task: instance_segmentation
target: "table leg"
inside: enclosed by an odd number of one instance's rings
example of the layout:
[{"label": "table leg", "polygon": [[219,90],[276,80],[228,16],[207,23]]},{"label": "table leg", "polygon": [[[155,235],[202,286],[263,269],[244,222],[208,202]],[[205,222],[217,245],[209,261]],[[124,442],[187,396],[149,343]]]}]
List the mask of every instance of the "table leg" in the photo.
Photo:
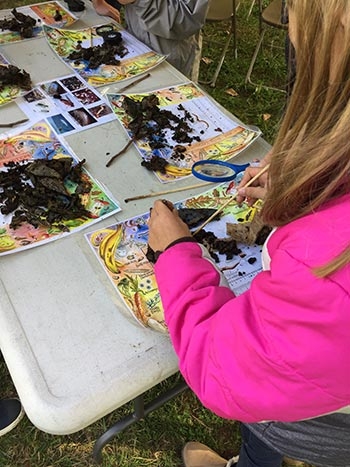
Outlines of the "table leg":
[{"label": "table leg", "polygon": [[100,464],[102,460],[102,448],[108,443],[120,432],[134,423],[142,419],[151,412],[157,409],[181,393],[188,388],[187,384],[183,381],[174,387],[161,394],[146,405],[144,403],[144,393],[133,400],[134,406],[134,412],[120,420],[111,427],[96,440],[93,451],[93,461]]}]

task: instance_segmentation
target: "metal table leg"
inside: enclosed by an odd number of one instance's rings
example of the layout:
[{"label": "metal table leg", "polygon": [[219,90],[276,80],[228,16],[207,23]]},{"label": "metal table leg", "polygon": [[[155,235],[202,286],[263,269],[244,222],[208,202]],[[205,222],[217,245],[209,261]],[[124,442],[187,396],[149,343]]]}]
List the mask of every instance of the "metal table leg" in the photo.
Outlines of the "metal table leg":
[{"label": "metal table leg", "polygon": [[188,388],[187,384],[183,381],[174,387],[161,394],[146,405],[144,403],[144,395],[145,393],[137,397],[133,400],[134,406],[134,412],[120,420],[111,427],[96,440],[93,450],[93,461],[100,464],[102,460],[102,448],[108,443],[120,432],[134,423],[146,417],[151,412],[157,409],[181,393]]}]

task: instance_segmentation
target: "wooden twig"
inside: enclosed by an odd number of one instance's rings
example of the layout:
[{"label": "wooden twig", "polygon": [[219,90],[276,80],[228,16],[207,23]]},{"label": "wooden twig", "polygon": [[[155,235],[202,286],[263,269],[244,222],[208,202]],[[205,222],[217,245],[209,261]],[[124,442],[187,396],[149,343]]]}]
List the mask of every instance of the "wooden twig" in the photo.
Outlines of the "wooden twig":
[{"label": "wooden twig", "polygon": [[110,158],[108,162],[106,163],[106,167],[109,167],[117,157],[123,154],[135,140],[137,138],[131,138],[127,143],[119,152]]},{"label": "wooden twig", "polygon": [[159,196],[166,194],[178,192],[186,190],[198,188],[211,184],[216,182],[209,182],[207,183],[203,183],[190,186],[181,187],[174,189],[161,191],[161,192],[148,193],[143,195],[139,195],[137,196],[124,199],[125,204],[126,203],[130,201],[138,200],[142,199],[146,199],[150,197],[154,197]]},{"label": "wooden twig", "polygon": [[26,122],[30,120],[27,118],[13,122],[7,123],[2,123],[0,124],[0,128],[13,127],[15,126]]},{"label": "wooden twig", "polygon": [[[233,195],[229,197],[227,201],[216,210],[214,214],[209,217],[193,234],[194,235],[195,235],[205,227],[212,220],[228,205],[234,201],[237,195],[237,190]],[[268,170],[269,166],[269,164],[267,164],[267,165],[263,167],[261,171],[259,172],[253,177],[242,187],[240,188],[245,188],[249,186],[256,180],[264,173]]]},{"label": "wooden twig", "polygon": [[141,82],[151,76],[151,74],[149,73],[146,74],[136,79],[132,82],[119,89],[117,92],[119,93],[123,92],[133,86]]},{"label": "wooden twig", "polygon": [[92,49],[93,45],[93,28],[90,27],[89,29],[90,31],[90,46]]},{"label": "wooden twig", "polygon": [[136,141],[141,127],[141,126],[142,121],[135,130],[132,137],[125,146],[106,163],[106,167],[109,167],[116,158],[122,154],[128,149],[130,145]]}]

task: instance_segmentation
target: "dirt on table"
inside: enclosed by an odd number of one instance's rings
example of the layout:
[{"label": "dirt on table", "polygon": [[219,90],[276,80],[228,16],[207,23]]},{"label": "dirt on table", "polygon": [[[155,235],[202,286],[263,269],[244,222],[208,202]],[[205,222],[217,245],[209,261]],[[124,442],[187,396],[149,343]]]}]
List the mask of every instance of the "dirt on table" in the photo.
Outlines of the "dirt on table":
[{"label": "dirt on table", "polygon": [[32,81],[29,73],[24,70],[19,69],[17,66],[9,64],[10,65],[4,65],[0,64],[0,92],[5,86],[12,85],[17,86],[25,90],[31,90],[32,86]]},{"label": "dirt on table", "polygon": [[104,37],[104,42],[100,45],[88,47],[82,47],[81,42],[78,40],[77,50],[75,50],[68,55],[68,59],[73,60],[76,65],[80,64],[82,60],[87,61],[90,69],[95,69],[102,65],[113,65],[117,66],[120,65],[120,60],[115,57],[117,56],[121,58],[125,56],[128,52],[124,44],[121,33],[113,31]]},{"label": "dirt on table", "polygon": [[[191,125],[196,119],[180,104],[176,108],[184,114],[179,116],[168,110],[159,108],[159,100],[156,95],[152,94],[139,100],[125,96],[122,103],[123,108],[132,119],[128,125],[128,129],[131,131],[133,140],[146,139],[151,149],[154,150],[169,147],[168,135],[167,130],[170,130],[172,138],[177,143],[172,149],[171,160],[175,164],[185,158],[186,146],[195,141],[201,141],[200,136],[192,134],[193,130]],[[149,160],[142,161],[141,165],[152,171],[158,171],[164,174],[170,162],[161,157],[156,155],[152,155]]]},{"label": "dirt on table", "polygon": [[6,29],[11,31],[18,32],[22,38],[29,38],[33,37],[34,32],[34,28],[37,22],[34,18],[29,15],[26,15],[17,11],[15,7],[11,12],[14,18],[0,20],[0,30],[6,30]]},{"label": "dirt on table", "polygon": [[[0,172],[0,185],[2,189],[0,196],[0,210],[3,215],[12,214],[10,227],[15,229],[24,223],[28,223],[36,227],[40,225],[53,226],[63,231],[69,230],[63,221],[80,218],[91,218],[91,213],[82,205],[81,196],[85,193],[89,193],[91,189],[91,183],[83,174],[82,169],[85,159],[73,166],[73,159],[67,156],[63,158],[50,160],[42,159],[20,163],[11,162],[5,165],[6,170]],[[73,193],[69,192],[65,186],[68,180],[76,186]]]}]

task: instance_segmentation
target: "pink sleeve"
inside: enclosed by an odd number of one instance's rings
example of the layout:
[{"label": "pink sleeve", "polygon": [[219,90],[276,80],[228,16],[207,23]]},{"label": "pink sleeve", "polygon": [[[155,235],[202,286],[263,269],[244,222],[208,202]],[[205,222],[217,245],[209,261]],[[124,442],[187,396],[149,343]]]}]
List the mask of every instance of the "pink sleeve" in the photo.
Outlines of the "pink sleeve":
[{"label": "pink sleeve", "polygon": [[[220,274],[212,263],[202,257],[202,247],[195,243],[180,243],[162,253],[155,267],[156,275],[171,339],[179,359],[180,370],[189,385],[205,406],[221,417],[250,422],[268,420],[293,421],[316,416],[333,411],[350,403],[350,357],[347,349],[349,340],[340,338],[335,346],[334,341],[342,332],[343,326],[350,327],[348,313],[341,313],[345,306],[343,293],[336,299],[336,285],[332,281],[317,279],[309,269],[280,249],[275,252],[273,270],[260,273],[253,282],[249,291],[237,298],[228,287],[221,285]],[[329,309],[329,299],[333,300],[332,312]],[[349,310],[349,301],[345,304]]]}]

